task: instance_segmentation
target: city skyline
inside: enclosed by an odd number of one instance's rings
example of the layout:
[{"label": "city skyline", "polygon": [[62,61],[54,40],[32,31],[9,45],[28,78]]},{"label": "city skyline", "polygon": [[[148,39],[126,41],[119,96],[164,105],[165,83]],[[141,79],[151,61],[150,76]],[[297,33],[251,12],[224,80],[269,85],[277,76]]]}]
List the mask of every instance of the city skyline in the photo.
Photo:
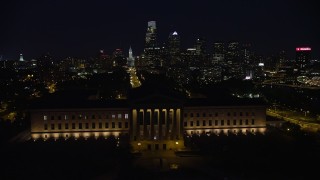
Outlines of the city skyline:
[{"label": "city skyline", "polygon": [[2,23],[4,28],[1,29],[2,42],[0,46],[0,53],[6,59],[18,59],[21,52],[27,58],[35,58],[45,53],[49,52],[56,56],[61,57],[71,56],[90,57],[97,53],[100,48],[111,54],[115,48],[123,48],[125,52],[131,46],[136,56],[142,53],[145,44],[146,22],[153,20],[157,22],[157,30],[159,42],[164,43],[168,38],[170,32],[177,31],[181,39],[181,47],[185,49],[193,46],[198,37],[204,37],[207,42],[208,52],[212,51],[214,42],[224,42],[235,41],[252,43],[258,53],[265,55],[275,54],[284,49],[290,58],[294,58],[296,47],[308,46],[312,48],[312,58],[319,58],[319,39],[316,35],[317,29],[317,13],[313,2],[300,3],[296,1],[289,1],[279,2],[275,1],[261,2],[246,1],[242,2],[231,1],[225,2],[215,2],[205,1],[201,3],[195,2],[168,2],[148,3],[144,1],[136,2],[100,2],[96,1],[88,3],[79,2],[45,1],[40,3],[34,0],[34,3],[14,1],[3,3],[6,8],[2,11],[4,19]]}]

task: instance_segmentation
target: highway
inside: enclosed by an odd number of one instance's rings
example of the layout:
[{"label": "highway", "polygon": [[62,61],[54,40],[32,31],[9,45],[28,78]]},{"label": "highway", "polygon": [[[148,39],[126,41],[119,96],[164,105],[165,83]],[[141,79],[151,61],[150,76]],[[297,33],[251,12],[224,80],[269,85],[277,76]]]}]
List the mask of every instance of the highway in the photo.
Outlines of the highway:
[{"label": "highway", "polygon": [[279,113],[276,111],[268,109],[267,111],[267,115],[288,121],[298,125],[303,129],[309,131],[313,132],[317,132],[320,131],[320,124],[312,122],[309,122],[309,121],[305,119],[303,120],[297,116],[288,115],[288,114]]}]

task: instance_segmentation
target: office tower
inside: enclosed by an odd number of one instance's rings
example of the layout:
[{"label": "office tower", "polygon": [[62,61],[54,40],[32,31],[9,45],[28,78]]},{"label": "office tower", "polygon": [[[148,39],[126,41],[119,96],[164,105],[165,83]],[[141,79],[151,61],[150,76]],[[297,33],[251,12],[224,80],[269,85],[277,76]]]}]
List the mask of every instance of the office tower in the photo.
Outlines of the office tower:
[{"label": "office tower", "polygon": [[212,63],[215,64],[221,64],[223,61],[224,63],[225,53],[224,43],[220,42],[217,42],[213,44],[213,56]]},{"label": "office tower", "polygon": [[125,66],[127,63],[126,59],[123,53],[123,50],[119,48],[118,48],[113,52],[112,65],[113,66]]},{"label": "office tower", "polygon": [[159,66],[161,65],[160,54],[160,47],[158,47],[157,38],[157,34],[156,21],[149,21],[148,24],[145,41],[144,56],[143,54],[145,61],[145,66]]},{"label": "office tower", "polygon": [[146,48],[156,47],[157,45],[157,33],[156,22],[154,21],[149,21],[148,24],[146,35],[145,41],[146,45],[145,43]]},{"label": "office tower", "polygon": [[19,62],[20,61],[24,61],[23,54],[20,54]]},{"label": "office tower", "polygon": [[196,55],[199,55],[204,56],[206,53],[206,43],[204,38],[198,38],[196,41],[196,43],[194,47],[196,48]]},{"label": "office tower", "polygon": [[169,64],[172,65],[177,64],[179,60],[180,56],[180,38],[177,32],[175,30],[174,32],[169,34],[168,43],[168,50],[170,62]]},{"label": "office tower", "polygon": [[225,57],[227,61],[229,61],[233,63],[239,63],[239,42],[229,42],[227,46],[227,50],[226,55]]},{"label": "office tower", "polygon": [[309,47],[297,47],[296,50],[296,64],[299,69],[305,69],[306,66],[309,62],[310,64],[311,52],[311,48]]}]

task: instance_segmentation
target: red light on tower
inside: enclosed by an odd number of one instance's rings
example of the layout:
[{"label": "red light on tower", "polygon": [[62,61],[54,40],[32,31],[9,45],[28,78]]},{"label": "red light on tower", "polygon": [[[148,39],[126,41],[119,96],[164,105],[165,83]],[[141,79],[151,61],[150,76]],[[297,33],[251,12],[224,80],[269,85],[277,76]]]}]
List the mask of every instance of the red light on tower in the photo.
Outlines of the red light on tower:
[{"label": "red light on tower", "polygon": [[311,51],[311,48],[309,47],[298,47],[297,46],[296,51]]}]

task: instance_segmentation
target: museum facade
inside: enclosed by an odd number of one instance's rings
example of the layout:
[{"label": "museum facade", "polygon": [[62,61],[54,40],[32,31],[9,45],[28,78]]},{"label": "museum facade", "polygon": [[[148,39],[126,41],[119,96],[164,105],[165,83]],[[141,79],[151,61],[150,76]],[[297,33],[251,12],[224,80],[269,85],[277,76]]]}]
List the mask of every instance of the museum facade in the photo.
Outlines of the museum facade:
[{"label": "museum facade", "polygon": [[189,99],[183,100],[156,94],[133,100],[89,101],[79,103],[75,102],[64,103],[52,105],[47,102],[43,104],[39,104],[30,110],[31,122],[31,138],[35,140],[40,139],[78,138],[103,137],[126,135],[130,137],[130,142],[134,149],[141,150],[166,150],[183,148],[183,137],[185,136],[205,134],[210,135],[213,133],[218,134],[222,133],[227,134],[232,133],[236,134],[241,133],[264,133],[266,129],[266,106],[262,103],[256,103],[249,101],[225,102],[216,102],[211,99]]}]

